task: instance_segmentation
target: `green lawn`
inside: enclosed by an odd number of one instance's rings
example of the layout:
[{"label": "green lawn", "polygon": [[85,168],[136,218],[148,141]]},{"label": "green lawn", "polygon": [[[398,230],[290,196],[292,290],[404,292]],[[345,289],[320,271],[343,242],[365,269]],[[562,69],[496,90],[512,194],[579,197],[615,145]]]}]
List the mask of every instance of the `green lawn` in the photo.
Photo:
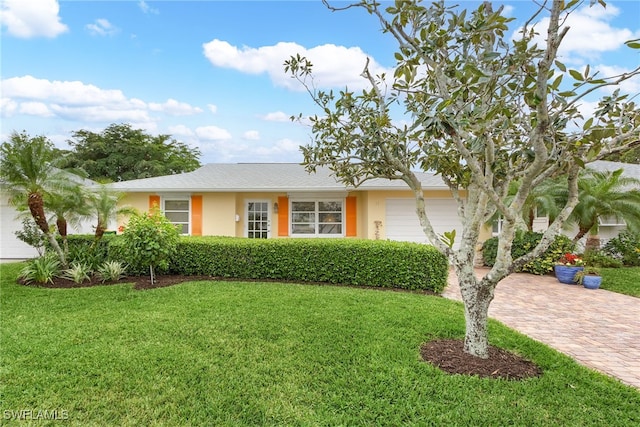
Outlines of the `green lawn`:
[{"label": "green lawn", "polygon": [[622,268],[610,268],[602,269],[601,274],[603,278],[601,288],[611,291],[636,297],[640,297],[640,267],[626,267]]},{"label": "green lawn", "polygon": [[[281,425],[320,426],[404,426],[409,425],[484,426],[625,426],[640,425],[640,391],[582,367],[570,359],[493,321],[490,326],[492,343],[519,353],[541,365],[544,376],[520,382],[448,375],[420,360],[419,345],[431,337],[463,337],[464,325],[461,304],[442,298],[409,293],[308,285],[226,282],[195,282],[149,291],[135,291],[128,285],[62,290],[30,288],[14,284],[19,264],[1,264],[1,406],[4,416],[24,409],[65,411],[69,420],[49,425],[190,426],[210,425],[231,426]],[[8,425],[26,425],[24,421],[3,420]]]}]

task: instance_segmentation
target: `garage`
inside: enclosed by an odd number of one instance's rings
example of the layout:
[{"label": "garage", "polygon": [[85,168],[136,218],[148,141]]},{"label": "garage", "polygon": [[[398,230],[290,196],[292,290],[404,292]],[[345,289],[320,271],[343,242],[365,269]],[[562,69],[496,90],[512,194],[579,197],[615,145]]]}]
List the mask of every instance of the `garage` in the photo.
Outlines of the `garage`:
[{"label": "garage", "polygon": [[13,259],[18,260],[26,259],[38,256],[36,249],[28,245],[17,238],[14,233],[22,228],[21,220],[16,219],[17,212],[8,202],[8,196],[4,192],[0,194],[0,259],[5,260],[9,260]]},{"label": "garage", "polygon": [[[387,239],[399,241],[406,241],[422,243],[429,243],[429,242],[422,229],[415,211],[415,199],[386,199],[385,205],[386,207],[386,235]],[[437,234],[441,235],[446,232],[456,229],[457,235],[453,248],[458,248],[460,236],[462,231],[462,225],[457,215],[457,205],[454,199],[425,199],[425,206],[427,215],[431,222],[434,229]]]}]

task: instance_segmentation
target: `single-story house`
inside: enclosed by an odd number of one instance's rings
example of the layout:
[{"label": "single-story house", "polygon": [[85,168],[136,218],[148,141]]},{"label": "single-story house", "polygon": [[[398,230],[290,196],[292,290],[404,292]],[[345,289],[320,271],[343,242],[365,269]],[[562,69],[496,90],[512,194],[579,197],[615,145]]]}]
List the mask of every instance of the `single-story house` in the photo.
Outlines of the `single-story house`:
[{"label": "single-story house", "polygon": [[[184,235],[212,235],[257,238],[314,237],[336,237],[427,242],[416,215],[413,195],[405,183],[399,180],[373,179],[356,188],[348,187],[338,182],[327,169],[321,168],[309,175],[300,164],[271,163],[209,164],[189,173],[113,183],[111,187],[127,194],[122,203],[144,212],[156,204],[172,222],[181,226]],[[457,206],[441,177],[429,173],[418,173],[425,193],[427,212],[438,234],[457,229],[460,236],[461,224],[456,214]]]}]

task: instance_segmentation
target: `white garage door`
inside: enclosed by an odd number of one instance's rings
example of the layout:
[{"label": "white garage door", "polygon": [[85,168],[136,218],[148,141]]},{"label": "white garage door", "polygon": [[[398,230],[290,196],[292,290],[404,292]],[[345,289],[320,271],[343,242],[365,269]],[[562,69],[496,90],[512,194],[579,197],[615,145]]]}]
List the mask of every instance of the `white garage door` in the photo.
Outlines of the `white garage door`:
[{"label": "white garage door", "polygon": [[21,220],[16,219],[17,211],[8,204],[8,196],[3,192],[0,196],[0,259],[6,260],[15,259],[25,259],[35,257],[38,255],[37,251],[32,247],[23,242],[16,237],[14,233],[22,228]]},{"label": "white garage door", "polygon": [[[425,243],[429,242],[422,229],[415,211],[415,199],[386,199],[386,237],[391,240]],[[458,247],[459,242],[462,230],[462,226],[457,215],[457,203],[452,199],[426,199],[425,204],[426,212],[436,233],[440,235],[455,228],[457,233],[454,249]]]}]

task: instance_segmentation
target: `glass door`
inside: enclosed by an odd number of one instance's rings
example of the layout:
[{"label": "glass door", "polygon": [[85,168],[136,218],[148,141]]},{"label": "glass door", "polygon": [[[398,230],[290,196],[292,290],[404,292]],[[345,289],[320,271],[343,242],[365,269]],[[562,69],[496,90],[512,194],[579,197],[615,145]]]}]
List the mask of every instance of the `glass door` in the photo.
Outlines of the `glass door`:
[{"label": "glass door", "polygon": [[246,216],[247,220],[247,238],[270,238],[270,220],[269,209],[270,203],[267,201],[249,201],[247,204],[247,212]]}]

